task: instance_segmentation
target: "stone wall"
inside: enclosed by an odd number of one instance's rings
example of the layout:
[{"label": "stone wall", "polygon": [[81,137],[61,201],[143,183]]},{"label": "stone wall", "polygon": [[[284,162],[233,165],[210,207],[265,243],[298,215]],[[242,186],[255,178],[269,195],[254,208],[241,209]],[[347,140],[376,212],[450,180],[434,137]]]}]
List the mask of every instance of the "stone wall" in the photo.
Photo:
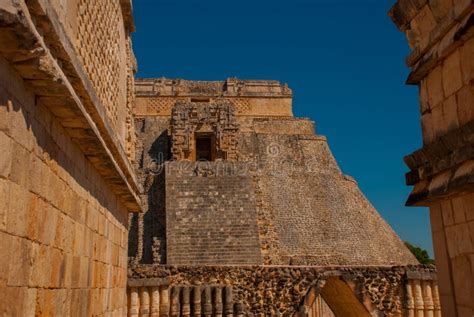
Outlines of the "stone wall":
[{"label": "stone wall", "polygon": [[309,119],[301,118],[275,118],[263,117],[261,118],[254,118],[252,121],[252,125],[251,129],[245,129],[245,124],[240,125],[244,127],[241,130],[249,132],[254,132],[258,134],[289,135],[293,134],[308,135],[315,135],[315,123]]},{"label": "stone wall", "polygon": [[135,115],[140,116],[170,116],[172,108],[176,102],[192,102],[201,101],[212,102],[218,100],[223,100],[232,103],[235,107],[237,116],[272,116],[285,117],[292,116],[292,92],[288,86],[277,81],[265,80],[241,80],[234,78],[229,78],[224,81],[193,81],[178,79],[154,78],[156,79],[138,79],[136,85],[136,90],[137,98],[135,106]]},{"label": "stone wall", "polygon": [[462,195],[436,203],[430,204],[430,217],[431,221],[433,242],[435,250],[435,257],[436,263],[439,273],[440,297],[442,302],[444,315],[450,316],[457,311],[457,316],[470,316],[474,310],[472,301],[474,297],[474,271],[473,267],[474,239],[474,193]]},{"label": "stone wall", "polygon": [[204,311],[211,312],[214,317],[225,308],[226,316],[287,316],[308,317],[312,311],[317,297],[322,296],[336,316],[400,316],[440,317],[440,307],[435,270],[431,267],[416,266],[400,267],[326,267],[227,266],[148,266],[131,267],[129,277],[129,313],[133,316],[147,312],[154,316],[189,316],[187,312]]},{"label": "stone wall", "polygon": [[[314,121],[271,112],[273,104],[267,94],[273,95],[274,91],[251,94],[254,84],[260,88],[277,87],[261,82],[244,81],[237,91],[231,82],[171,82],[167,80],[138,81],[137,118],[139,159],[136,166],[143,188],[142,197],[149,202],[145,214],[131,216],[129,264],[129,314],[157,316],[198,316],[202,314],[218,316],[314,316],[329,305],[336,316],[412,316],[439,316],[440,308],[437,294],[431,295],[435,277],[432,268],[411,267],[418,262],[359,190],[356,181],[341,172],[328,146],[326,137],[315,135]],[[179,153],[192,153],[194,133],[203,132],[217,139],[222,132],[219,127],[232,127],[232,145],[236,145],[232,157],[218,156],[212,162],[193,162],[194,156]],[[268,100],[269,109],[263,108],[267,115],[239,114],[237,105],[229,95],[235,93]],[[170,98],[171,116],[165,110],[141,112],[140,99]],[[419,273],[418,282],[412,285],[406,272],[412,269]]]},{"label": "stone wall", "polygon": [[258,234],[254,189],[252,179],[249,175],[238,173],[247,169],[244,163],[210,162],[194,163],[178,162],[168,162],[166,166],[166,218],[167,264],[175,265],[256,264],[262,264]]},{"label": "stone wall", "polygon": [[133,98],[133,94],[129,96],[128,91],[133,92],[134,82],[129,80],[130,76],[129,71],[134,69],[133,62],[133,56],[130,32],[134,31],[133,18],[128,10],[131,5],[131,0],[114,0],[106,1],[83,0],[70,0],[66,1],[50,1],[50,10],[52,15],[53,9],[57,19],[71,43],[84,70],[94,89],[97,98],[104,107],[106,117],[120,140],[122,146],[125,150],[128,131],[131,127],[127,125],[127,116],[131,108],[131,103],[128,99]]},{"label": "stone wall", "polygon": [[[96,13],[81,9],[87,2],[71,1],[0,1],[0,146],[2,153],[0,160],[0,248],[3,257],[0,265],[0,316],[63,316],[126,315],[127,236],[128,212],[141,210],[138,194],[138,184],[124,149],[124,134],[114,128],[126,125],[126,118],[118,113],[126,108],[127,91],[134,82],[115,72],[106,59],[111,52],[105,52],[102,46],[102,56],[87,52],[94,61],[85,61],[77,50],[86,47],[85,38],[76,39],[68,23],[76,23],[79,16],[84,19],[94,15],[97,23],[111,23],[104,20],[106,15],[122,27],[121,37],[109,41],[117,41],[120,47],[127,47],[129,5],[124,1],[115,3],[115,16],[110,17],[96,1],[88,1],[89,9]],[[88,66],[82,62],[101,64],[111,69],[101,87],[84,71]],[[116,81],[119,94],[116,98],[124,101],[117,109],[116,119],[112,120],[110,113],[112,105],[104,92],[109,80]],[[87,33],[107,33],[100,24]],[[124,62],[119,73],[131,75]],[[125,49],[120,56],[127,57]]]},{"label": "stone wall", "polygon": [[[130,162],[133,157],[133,139],[134,131],[133,122],[130,117],[133,98],[133,93],[135,62],[130,41],[130,33],[133,29],[130,2],[117,0],[100,2],[90,0],[56,1],[33,0],[14,2],[11,14],[22,12],[25,16],[19,16],[16,22],[5,17],[3,36],[5,58],[28,79],[28,84],[34,86],[34,92],[43,97],[55,98],[55,108],[74,108],[57,110],[53,113],[65,121],[79,120],[94,121],[94,134],[99,134],[115,161],[124,174],[133,190],[135,181]],[[50,77],[55,86],[46,86],[40,81]],[[28,43],[28,47],[19,46],[12,50],[15,46],[14,41]],[[78,122],[68,122],[71,127],[84,128]],[[66,96],[62,91],[72,90]],[[85,112],[88,117],[82,120]],[[71,113],[78,110],[83,113]]]},{"label": "stone wall", "polygon": [[444,316],[470,316],[474,314],[473,300],[474,296],[474,204],[473,195],[474,189],[473,176],[474,157],[473,153],[474,125],[474,6],[473,0],[415,1],[400,0],[395,4],[390,13],[395,23],[406,35],[412,51],[407,60],[407,65],[412,69],[407,82],[419,86],[419,92],[423,147],[404,159],[411,171],[406,175],[408,185],[415,185],[407,201],[407,205],[430,206],[431,220],[436,263],[439,269],[440,289]]},{"label": "stone wall", "polygon": [[0,145],[2,152],[0,159],[0,249],[3,256],[0,265],[0,314],[8,316],[49,316],[86,316],[111,312],[123,315],[126,304],[125,297],[127,253],[127,209],[117,197],[80,150],[71,140],[52,113],[45,106],[35,104],[35,96],[24,87],[23,82],[4,59],[0,58]]},{"label": "stone wall", "polygon": [[369,265],[414,264],[416,261],[393,231],[364,196],[353,179],[342,174],[329,148],[325,137],[312,135],[298,134],[300,130],[296,129],[289,134],[252,134],[240,137],[240,155],[257,166],[255,185],[258,190],[257,196],[257,211],[259,215],[261,232],[260,238],[265,251],[267,264],[294,265]]},{"label": "stone wall", "polygon": [[[417,264],[416,260],[406,248],[403,243],[362,194],[353,178],[342,174],[328,146],[326,137],[314,135],[314,123],[307,119],[298,118],[235,116],[239,128],[236,139],[238,145],[237,162],[246,162],[245,168],[241,172],[252,181],[256,207],[256,215],[261,252],[265,264],[284,265],[365,265]],[[139,133],[140,162],[137,166],[140,180],[144,185],[143,197],[152,203],[142,217],[135,215],[132,220],[130,256],[142,263],[166,263],[165,244],[173,243],[163,235],[169,229],[166,225],[168,209],[162,202],[165,198],[176,204],[176,193],[167,191],[168,187],[163,185],[166,179],[173,176],[174,171],[163,173],[165,161],[170,160],[171,142],[169,116],[145,116],[136,120]],[[182,187],[189,186],[188,193],[203,195],[207,200],[209,189],[196,190],[194,185],[189,182]],[[229,187],[221,189],[232,195],[234,184],[223,182]],[[188,212],[181,212],[182,221],[189,221]],[[227,208],[226,201],[220,201],[222,208]],[[203,234],[201,229],[197,231],[196,238]],[[211,180],[195,178],[203,183]],[[191,238],[188,242],[190,247],[195,242]]]},{"label": "stone wall", "polygon": [[[145,118],[136,118],[135,123],[138,134],[136,146],[136,156],[135,167],[138,179],[142,187],[140,196],[145,213],[135,214],[130,214],[129,224],[130,228],[129,245],[129,256],[135,261],[150,263],[154,261],[160,263],[165,263],[166,249],[165,212],[164,167],[163,163],[171,159],[170,142],[167,130],[169,126],[170,119],[165,117],[149,117]],[[156,250],[154,255],[153,250]]]}]

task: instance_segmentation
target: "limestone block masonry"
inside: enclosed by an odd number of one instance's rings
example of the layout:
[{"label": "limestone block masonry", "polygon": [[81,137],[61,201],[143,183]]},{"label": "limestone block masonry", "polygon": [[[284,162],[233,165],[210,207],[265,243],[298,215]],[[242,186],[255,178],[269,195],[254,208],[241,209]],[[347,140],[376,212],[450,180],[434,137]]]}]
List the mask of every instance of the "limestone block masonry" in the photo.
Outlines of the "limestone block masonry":
[{"label": "limestone block masonry", "polygon": [[[0,263],[0,316],[126,316],[128,212],[140,210],[139,188],[131,163],[133,150],[126,136],[134,133],[130,117],[133,92],[133,55],[130,44],[130,32],[134,30],[130,3],[124,0],[98,1],[90,0],[44,1],[1,0],[0,5],[0,249],[2,256]],[[99,49],[92,52],[91,46]]]},{"label": "limestone block masonry", "polygon": [[474,0],[399,0],[390,11],[390,15],[399,29],[405,33],[412,51],[407,58],[407,64],[412,70],[407,80],[408,84],[418,85],[423,143],[422,148],[405,157],[405,161],[410,170],[406,176],[407,184],[414,186],[407,201],[408,205],[429,206],[436,263],[439,271],[439,287],[444,316],[474,316],[474,310]]},{"label": "limestone block masonry", "polygon": [[[186,170],[180,169],[179,162],[168,162],[166,168],[166,219],[167,263],[173,265],[207,264],[211,265],[220,264],[262,264],[258,234],[255,197],[251,176],[239,175],[239,171],[245,170],[245,163],[215,163],[207,162],[197,163]],[[194,171],[200,168],[213,175],[205,178]]]}]

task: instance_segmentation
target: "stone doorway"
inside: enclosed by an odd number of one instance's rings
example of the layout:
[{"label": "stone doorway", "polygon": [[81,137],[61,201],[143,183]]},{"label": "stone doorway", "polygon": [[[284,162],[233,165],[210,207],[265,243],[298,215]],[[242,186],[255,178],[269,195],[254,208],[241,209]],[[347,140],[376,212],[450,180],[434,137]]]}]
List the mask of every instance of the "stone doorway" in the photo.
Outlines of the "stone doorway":
[{"label": "stone doorway", "polygon": [[196,161],[215,161],[215,138],[212,134],[202,133],[196,133],[195,138]]}]

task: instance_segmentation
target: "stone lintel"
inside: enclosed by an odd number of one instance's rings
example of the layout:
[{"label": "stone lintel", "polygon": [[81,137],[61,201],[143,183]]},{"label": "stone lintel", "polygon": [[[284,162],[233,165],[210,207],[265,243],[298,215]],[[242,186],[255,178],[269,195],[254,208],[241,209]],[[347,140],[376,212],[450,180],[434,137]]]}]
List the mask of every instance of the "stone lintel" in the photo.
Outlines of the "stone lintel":
[{"label": "stone lintel", "polygon": [[421,181],[415,185],[407,200],[406,205],[409,206],[429,206],[435,203],[448,199],[451,197],[474,191],[474,161],[468,161],[465,165],[461,165],[458,169],[445,172],[438,175],[429,180]]},{"label": "stone lintel", "polygon": [[413,278],[417,276],[427,279],[436,276],[437,271],[435,266],[422,264],[401,266],[379,265],[380,266],[362,265],[339,265],[322,266],[304,265],[248,265],[244,264],[234,265],[188,265],[137,264],[130,266],[129,273],[129,280],[140,280],[145,279],[171,282],[170,278],[182,272],[188,273],[196,278],[196,281],[205,279],[204,272],[210,276],[219,275],[224,273],[265,271],[266,272],[283,272],[285,275],[292,271],[320,273],[323,277],[340,276],[355,276],[359,273],[364,272],[400,272]]},{"label": "stone lintel", "polygon": [[224,81],[196,81],[180,79],[156,78],[150,78],[148,79],[137,79],[135,83],[136,93],[137,97],[149,97],[153,96],[170,97],[215,97],[255,97],[260,98],[264,97],[269,98],[292,98],[292,91],[286,84],[282,84],[278,81],[274,80],[242,80],[235,78],[229,78]]},{"label": "stone lintel", "polygon": [[415,186],[407,201],[407,205],[418,205],[423,206],[448,196],[454,195],[474,187],[474,177],[472,173],[474,163],[474,121],[471,121],[460,128],[452,131],[440,137],[435,141],[427,145],[404,158],[406,165],[411,169],[406,175],[406,184]]},{"label": "stone lintel", "polygon": [[168,278],[129,278],[127,284],[128,287],[150,287],[163,286],[167,286],[170,284]]},{"label": "stone lintel", "polygon": [[[52,8],[48,2],[41,0],[32,0],[27,4],[23,1],[4,0],[1,4],[0,11],[0,52],[24,80],[26,84],[36,96],[39,103],[44,103],[56,117],[72,139],[84,153],[130,211],[141,211],[141,203],[138,195],[139,189],[132,167],[111,126],[105,116],[105,109],[96,95],[72,46]],[[40,34],[48,34],[49,43]],[[54,48],[47,44],[55,43]]]},{"label": "stone lintel", "polygon": [[407,279],[412,280],[437,280],[437,275],[435,271],[425,270],[408,270],[406,273],[406,275]]}]

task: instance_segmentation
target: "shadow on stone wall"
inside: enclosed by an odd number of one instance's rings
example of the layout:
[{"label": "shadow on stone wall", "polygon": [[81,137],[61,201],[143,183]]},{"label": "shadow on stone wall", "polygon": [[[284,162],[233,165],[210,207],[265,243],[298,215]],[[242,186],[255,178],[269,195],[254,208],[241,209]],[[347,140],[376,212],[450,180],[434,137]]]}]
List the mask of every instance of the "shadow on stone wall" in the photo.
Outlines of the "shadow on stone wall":
[{"label": "shadow on stone wall", "polygon": [[146,152],[147,145],[144,146],[138,168],[139,177],[143,187],[142,200],[147,202],[147,206],[146,211],[142,214],[135,214],[130,217],[129,247],[129,256],[133,262],[139,264],[166,263],[166,228],[165,195],[165,180],[164,163],[170,159],[169,135],[167,131],[163,131],[153,142]]}]

